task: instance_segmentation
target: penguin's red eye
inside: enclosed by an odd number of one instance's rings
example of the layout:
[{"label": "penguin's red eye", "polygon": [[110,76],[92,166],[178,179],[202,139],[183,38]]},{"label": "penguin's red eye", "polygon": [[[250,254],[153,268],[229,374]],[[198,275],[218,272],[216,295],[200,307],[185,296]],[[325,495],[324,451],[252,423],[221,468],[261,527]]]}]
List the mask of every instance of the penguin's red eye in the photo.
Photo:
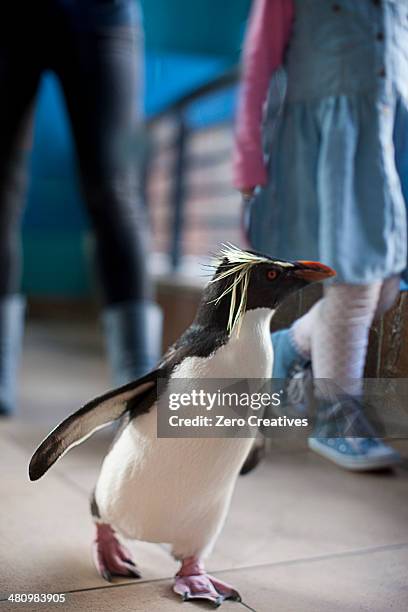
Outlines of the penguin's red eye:
[{"label": "penguin's red eye", "polygon": [[271,270],[268,270],[267,275],[268,280],[275,280],[278,275],[278,271],[273,269],[269,269]]}]

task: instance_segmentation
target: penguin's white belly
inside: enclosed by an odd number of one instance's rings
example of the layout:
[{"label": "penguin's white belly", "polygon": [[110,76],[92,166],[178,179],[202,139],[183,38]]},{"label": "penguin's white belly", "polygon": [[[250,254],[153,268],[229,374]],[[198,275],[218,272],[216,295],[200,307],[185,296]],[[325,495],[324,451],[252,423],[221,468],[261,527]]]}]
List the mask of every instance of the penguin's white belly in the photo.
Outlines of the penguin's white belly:
[{"label": "penguin's white belly", "polygon": [[251,439],[159,439],[155,437],[156,431],[156,407],[149,414],[141,417],[129,425],[105,459],[96,490],[96,500],[103,520],[110,523],[126,537],[153,542],[163,542],[172,544],[175,556],[184,557],[203,552],[215,538],[222,524],[239,469],[251,445]]},{"label": "penguin's white belly", "polygon": [[[124,431],[105,459],[97,485],[95,494],[102,520],[110,523],[127,537],[153,542],[163,542],[172,544],[174,555],[181,558],[196,554],[204,554],[213,544],[223,524],[238,473],[252,444],[252,439],[212,438],[157,438],[157,406],[148,413],[132,421]],[[239,337],[233,338],[208,358],[191,357],[184,360],[174,371],[173,378],[262,378],[270,376],[272,365],[272,351],[268,334],[265,340],[264,328],[258,330],[260,310],[246,312]],[[236,356],[242,354],[245,345],[245,359],[237,362]],[[263,313],[269,327],[270,311],[267,316]],[[242,345],[241,352],[236,344]]]}]

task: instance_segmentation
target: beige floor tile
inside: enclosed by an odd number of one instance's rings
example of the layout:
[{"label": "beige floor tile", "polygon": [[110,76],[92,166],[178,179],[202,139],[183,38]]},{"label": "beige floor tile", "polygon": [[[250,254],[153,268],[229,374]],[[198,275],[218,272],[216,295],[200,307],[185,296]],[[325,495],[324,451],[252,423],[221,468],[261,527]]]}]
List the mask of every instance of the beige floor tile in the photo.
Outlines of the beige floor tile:
[{"label": "beige floor tile", "polygon": [[[244,604],[226,602],[221,609],[226,612],[252,610],[259,612],[405,612],[408,606],[408,593],[406,577],[406,568],[408,561],[408,546],[395,546],[387,549],[366,551],[313,560],[256,567],[218,573],[218,577],[232,583],[241,593]],[[125,612],[186,612],[212,609],[205,605],[183,603],[171,592],[171,581],[165,580],[116,586],[66,594],[66,603],[58,605],[58,609],[69,612],[110,612],[118,610]],[[41,607],[37,611],[50,612],[57,608],[55,604]],[[0,611],[8,604],[0,604]]]},{"label": "beige floor tile", "polygon": [[[310,452],[286,453],[276,452],[252,473],[239,479],[225,527],[208,562],[209,569],[216,570],[282,561],[373,546],[408,542],[408,507],[405,501],[408,494],[408,471],[401,468],[393,474],[354,474],[341,470]],[[87,498],[95,483],[104,453],[110,442],[110,435],[102,433],[74,449],[53,467],[49,474],[57,477]],[[10,424],[9,435],[23,447],[32,450],[45,432]],[[88,508],[84,514],[77,519],[83,522],[88,520]],[[175,564],[167,559],[165,566],[170,568],[172,574]],[[400,443],[401,450],[406,452],[406,444]],[[139,550],[141,545],[136,543],[134,550]]]},{"label": "beige floor tile", "polygon": [[[183,603],[178,595],[173,594],[171,581],[157,581],[159,582],[138,583],[83,592],[66,593],[66,603],[42,605],[29,611],[31,612],[54,612],[59,609],[63,612],[186,612],[208,612],[215,609],[210,605],[201,603]],[[236,602],[225,602],[220,609],[224,612],[247,612],[247,608]],[[12,607],[22,609],[23,605],[16,605]],[[0,611],[4,611],[0,602]]]},{"label": "beige floor tile", "polygon": [[54,589],[58,583],[64,589],[79,585],[85,586],[93,576],[89,555],[89,547],[85,544],[91,540],[91,525],[89,519],[81,522],[76,519],[82,513],[86,518],[87,502],[85,497],[66,485],[51,473],[47,478],[35,484],[29,482],[27,472],[28,456],[3,437],[0,440],[0,462],[2,466],[2,488],[3,492],[0,509],[0,528],[2,545],[0,549],[0,583],[2,591],[11,591],[15,589],[31,590]]},{"label": "beige floor tile", "polygon": [[[107,389],[107,374],[99,341],[84,329],[67,329],[47,324],[47,328],[36,326],[29,329],[23,372],[20,415],[26,423],[14,421],[0,423],[0,461],[2,481],[2,497],[0,501],[0,590],[58,591],[105,585],[96,575],[89,556],[92,528],[88,508],[88,494],[94,484],[109,437],[103,433],[65,456],[41,482],[30,484],[25,474],[30,455],[48,430],[87,399]],[[408,465],[403,466],[393,475],[354,475],[340,470],[303,448],[289,449],[281,444],[274,447],[271,458],[250,475],[239,480],[227,522],[208,565],[213,571],[307,558],[408,541]],[[372,556],[383,569],[396,568],[392,575],[385,573],[382,583],[369,556],[354,557],[348,572],[345,559],[312,562],[307,574],[304,563],[232,572],[224,577],[235,581],[249,604],[264,611],[329,612],[340,610],[366,610],[364,595],[371,585],[368,572],[373,571],[372,587],[382,605],[390,588],[401,589],[392,576],[398,576],[407,558],[401,549],[399,556]],[[75,610],[114,610],[113,597],[123,597],[117,609],[174,611],[181,606],[169,594],[168,585],[160,583],[140,583],[131,586],[72,594],[72,602],[79,602]],[[163,549],[153,545],[135,543],[135,556],[147,579],[172,576],[176,566]],[[335,575],[344,571],[339,584],[347,592],[346,577],[354,586],[350,594],[358,595],[358,581],[361,575],[360,607],[353,607],[346,592],[346,608],[338,603]],[[154,607],[137,607],[132,598],[136,592]],[[408,457],[407,442],[397,442],[400,449]],[[185,603],[181,610],[195,609]],[[387,607],[370,609],[385,612]],[[395,604],[393,610],[404,611]],[[157,592],[165,595],[157,600]]]},{"label": "beige floor tile", "polygon": [[220,577],[231,583],[240,590],[243,600],[258,612],[405,612],[408,608],[408,587],[407,580],[408,546],[362,554],[353,554],[340,557],[303,562],[267,566],[221,573]]},{"label": "beige floor tile", "polygon": [[[90,551],[94,528],[90,519],[88,497],[56,473],[51,472],[38,482],[30,483],[27,475],[28,455],[3,435],[0,439],[0,464],[2,468],[2,497],[0,507],[0,591],[29,590],[36,592],[84,588],[105,585],[104,581],[98,577],[92,564]],[[160,546],[139,542],[134,550],[135,559],[142,569],[144,579],[154,579],[172,576],[177,566]]]},{"label": "beige floor tile", "polygon": [[49,321],[45,322],[31,321],[27,328],[24,347],[20,389],[18,415],[26,421],[54,424],[70,413],[76,410],[87,400],[105,391],[110,384],[101,336],[97,333],[97,329],[86,322],[65,323]]},{"label": "beige floor tile", "polygon": [[393,474],[353,474],[339,469],[311,452],[288,454],[275,454],[250,474],[239,479],[232,502],[232,507],[211,560],[211,568],[218,569],[287,560],[380,545],[408,542],[408,472],[400,468]]}]

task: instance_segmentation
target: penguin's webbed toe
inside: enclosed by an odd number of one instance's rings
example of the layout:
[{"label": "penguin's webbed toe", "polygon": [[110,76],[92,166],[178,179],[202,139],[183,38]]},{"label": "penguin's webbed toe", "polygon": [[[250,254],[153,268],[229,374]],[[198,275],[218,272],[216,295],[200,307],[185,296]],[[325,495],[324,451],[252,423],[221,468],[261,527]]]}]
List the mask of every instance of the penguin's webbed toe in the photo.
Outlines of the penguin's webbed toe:
[{"label": "penguin's webbed toe", "polygon": [[101,577],[110,583],[114,577],[141,578],[141,574],[133,560],[130,552],[124,545],[120,543],[111,527],[105,524],[98,524],[96,538],[93,547],[93,557],[95,566]]}]

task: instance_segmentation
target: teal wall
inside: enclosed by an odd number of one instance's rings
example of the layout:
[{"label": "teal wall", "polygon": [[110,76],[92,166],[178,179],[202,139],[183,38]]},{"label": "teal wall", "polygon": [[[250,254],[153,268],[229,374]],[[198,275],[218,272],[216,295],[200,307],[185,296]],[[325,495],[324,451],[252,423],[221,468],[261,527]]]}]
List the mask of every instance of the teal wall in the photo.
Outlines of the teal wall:
[{"label": "teal wall", "polygon": [[148,50],[163,53],[177,53],[222,56],[237,60],[240,49],[242,37],[251,0],[141,0],[144,18],[145,34]]}]

